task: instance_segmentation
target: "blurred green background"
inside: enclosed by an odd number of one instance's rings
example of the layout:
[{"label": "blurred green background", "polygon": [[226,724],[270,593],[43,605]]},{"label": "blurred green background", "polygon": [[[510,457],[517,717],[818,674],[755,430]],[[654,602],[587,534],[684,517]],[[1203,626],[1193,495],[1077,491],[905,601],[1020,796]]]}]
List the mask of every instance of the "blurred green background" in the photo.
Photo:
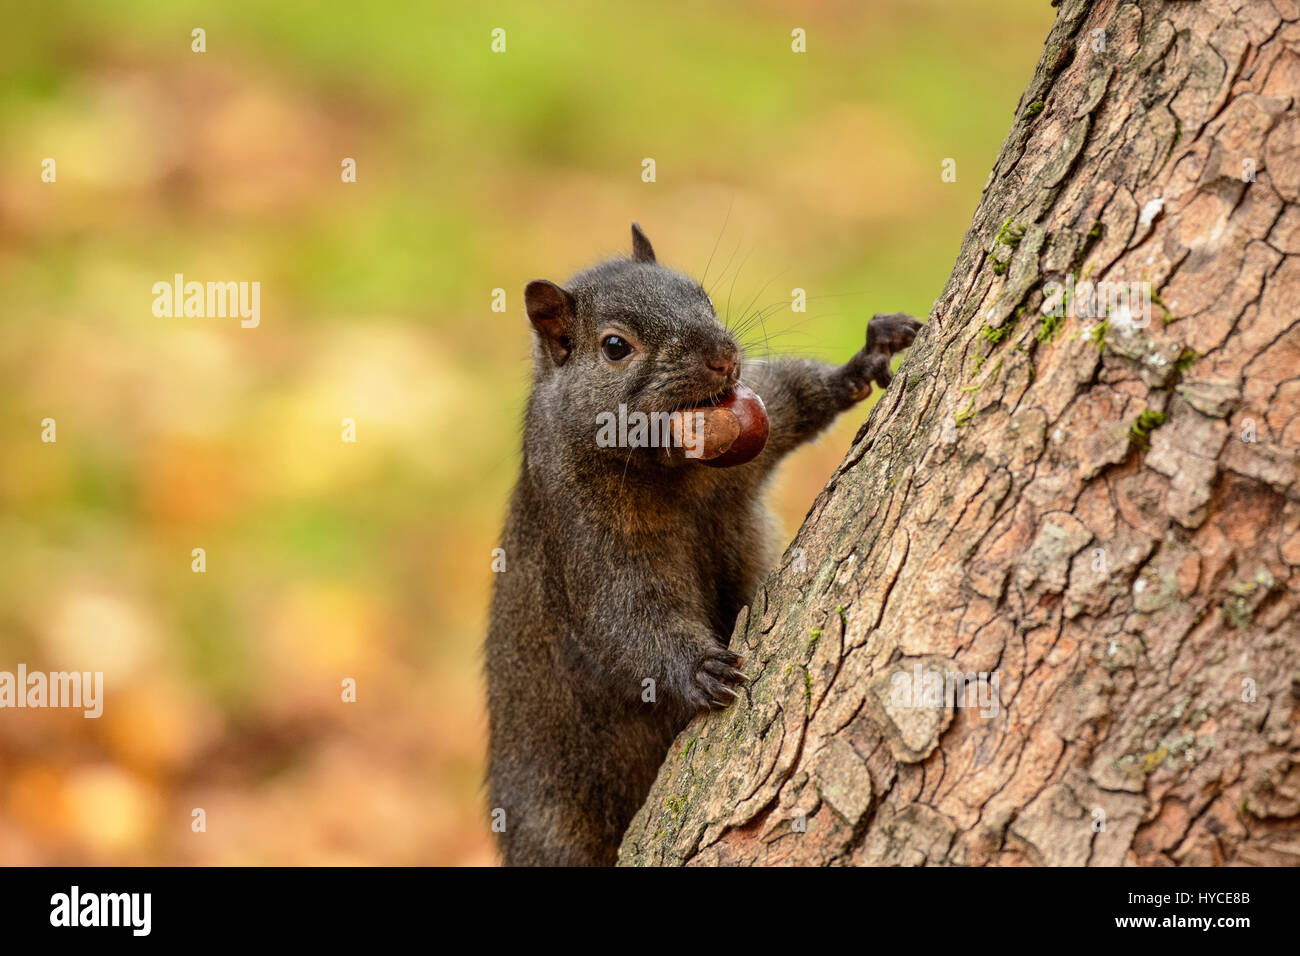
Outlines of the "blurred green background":
[{"label": "blurred green background", "polygon": [[[496,539],[517,465],[518,424],[528,382],[529,336],[520,290],[531,277],[560,279],[600,256],[628,251],[628,222],[639,219],[664,262],[699,276],[717,245],[709,280],[718,304],[775,306],[766,326],[772,348],[840,361],[857,349],[872,311],[926,313],[941,287],[1054,14],[1047,0],[595,4],[571,3],[118,2],[11,4],[0,40],[0,448],[0,668],[104,670],[107,700],[99,721],[69,711],[0,710],[0,863],[469,864],[495,861],[481,791],[485,722],[479,657]],[[153,282],[186,279],[261,282],[261,326],[242,330],[237,319],[153,317]],[[866,415],[861,408],[784,466],[771,497],[791,534]],[[806,315],[787,307],[792,288],[808,290]],[[807,54],[790,52],[792,28],[807,30]],[[357,183],[340,182],[342,158],[357,159]],[[357,703],[340,702],[342,678],[357,679]],[[42,419],[57,420],[57,443],[40,441]],[[641,182],[642,158],[657,160],[657,182]],[[341,419],[356,419],[357,442],[341,442]],[[206,549],[207,573],[191,572],[191,550]],[[956,159],[957,182],[940,182],[943,158]],[[489,50],[494,27],[506,29],[506,53]],[[194,27],[206,29],[206,53],[190,52]],[[44,158],[56,159],[57,182],[40,181]],[[507,290],[507,313],[490,310],[495,288]],[[206,810],[206,832],[191,831],[192,809]]]}]

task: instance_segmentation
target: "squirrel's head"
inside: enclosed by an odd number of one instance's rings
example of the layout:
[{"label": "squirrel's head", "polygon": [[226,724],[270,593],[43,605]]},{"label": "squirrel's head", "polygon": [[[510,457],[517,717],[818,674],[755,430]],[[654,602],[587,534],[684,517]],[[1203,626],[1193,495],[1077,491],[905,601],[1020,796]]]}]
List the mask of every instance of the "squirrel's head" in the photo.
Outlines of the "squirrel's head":
[{"label": "squirrel's head", "polygon": [[525,289],[525,306],[535,332],[536,388],[554,425],[557,418],[591,435],[597,414],[616,411],[620,405],[647,414],[706,404],[735,385],[740,375],[742,353],[734,338],[717,317],[709,296],[697,281],[657,263],[652,245],[636,223],[632,224],[632,257],[607,260],[573,277],[564,288],[548,280],[533,280]]}]

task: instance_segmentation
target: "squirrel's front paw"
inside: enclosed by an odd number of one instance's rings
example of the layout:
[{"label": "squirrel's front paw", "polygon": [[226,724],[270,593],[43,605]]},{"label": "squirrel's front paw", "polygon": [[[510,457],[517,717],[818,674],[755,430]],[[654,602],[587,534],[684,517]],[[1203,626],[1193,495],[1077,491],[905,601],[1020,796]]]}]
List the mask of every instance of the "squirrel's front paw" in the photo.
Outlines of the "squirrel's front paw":
[{"label": "squirrel's front paw", "polygon": [[868,325],[866,340],[866,350],[888,357],[911,346],[917,333],[922,326],[921,322],[908,314],[897,313],[895,314],[876,314]]},{"label": "squirrel's front paw", "polygon": [[743,684],[748,678],[739,668],[743,661],[740,655],[720,645],[715,645],[704,652],[696,662],[693,671],[691,685],[686,695],[687,703],[698,710],[703,710],[726,707],[734,701],[738,695],[734,688]]},{"label": "squirrel's front paw", "polygon": [[870,396],[873,383],[886,389],[892,380],[889,364],[893,354],[911,346],[922,325],[918,320],[907,314],[877,314],[868,325],[865,345],[847,366],[850,399],[855,402]]}]

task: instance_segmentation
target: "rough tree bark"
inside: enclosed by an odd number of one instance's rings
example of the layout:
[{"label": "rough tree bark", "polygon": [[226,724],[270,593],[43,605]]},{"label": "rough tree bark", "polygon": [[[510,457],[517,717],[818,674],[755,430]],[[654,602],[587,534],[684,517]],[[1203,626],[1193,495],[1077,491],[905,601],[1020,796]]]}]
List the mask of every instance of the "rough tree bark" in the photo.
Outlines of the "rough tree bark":
[{"label": "rough tree bark", "polygon": [[[1295,0],[1065,0],[930,323],[809,514],[790,550],[738,621],[730,646],[747,655],[751,685],[736,706],[694,721],[676,742],[620,850],[622,864],[1300,864],[1300,279],[1300,4]],[[1124,315],[1056,320],[1042,313],[1046,282],[1151,282],[1154,318],[1144,329]],[[891,693],[895,673],[929,671],[996,675],[1000,706],[991,718],[970,707],[904,707]]]}]

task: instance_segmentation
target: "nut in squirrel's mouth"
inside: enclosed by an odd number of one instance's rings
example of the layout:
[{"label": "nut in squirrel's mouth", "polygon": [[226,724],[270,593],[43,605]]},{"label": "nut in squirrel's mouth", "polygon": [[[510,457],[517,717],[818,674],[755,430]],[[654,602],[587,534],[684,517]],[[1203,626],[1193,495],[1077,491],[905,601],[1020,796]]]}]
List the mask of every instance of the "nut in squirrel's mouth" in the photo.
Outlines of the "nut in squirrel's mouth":
[{"label": "nut in squirrel's mouth", "polygon": [[716,407],[725,402],[737,388],[742,387],[739,382],[735,382],[720,389],[716,392],[695,404],[684,407],[688,409]]},{"label": "nut in squirrel's mouth", "polygon": [[700,450],[696,457],[704,464],[716,467],[728,467],[745,463],[756,457],[767,443],[769,421],[762,398],[746,385],[737,382],[699,405],[681,409],[694,414],[683,414],[678,419],[683,446]]}]

